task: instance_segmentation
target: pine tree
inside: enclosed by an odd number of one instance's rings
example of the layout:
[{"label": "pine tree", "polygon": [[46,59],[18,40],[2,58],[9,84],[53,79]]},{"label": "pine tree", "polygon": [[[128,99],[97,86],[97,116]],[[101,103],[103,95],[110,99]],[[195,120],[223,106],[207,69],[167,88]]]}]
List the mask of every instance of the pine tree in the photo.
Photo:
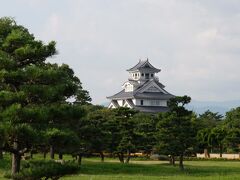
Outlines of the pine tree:
[{"label": "pine tree", "polygon": [[86,101],[90,100],[88,92],[82,89],[81,82],[74,74],[73,70],[66,65],[59,65],[46,62],[47,58],[51,57],[57,53],[54,40],[47,44],[35,39],[33,35],[29,33],[25,27],[18,25],[12,18],[1,18],[0,21],[0,111],[0,121],[7,137],[1,149],[12,153],[12,174],[18,173],[20,169],[21,156],[35,145],[39,145],[41,141],[41,136],[46,129],[50,127],[54,127],[67,119],[67,115],[59,117],[59,109],[69,108],[73,105],[68,102],[68,98],[77,98],[78,94],[84,94],[84,97],[88,97]]},{"label": "pine tree", "polygon": [[171,155],[172,160],[174,165],[174,158],[175,156],[179,156],[179,166],[182,171],[184,168],[183,164],[183,160],[184,154],[185,156],[189,149],[190,148],[194,146],[196,134],[193,122],[192,121],[192,112],[184,108],[185,104],[189,103],[191,99],[187,96],[182,96],[184,97],[176,97],[172,99],[170,99],[169,103],[170,111],[163,115],[160,115],[159,119],[157,137],[158,144],[157,146],[159,150],[160,153],[168,155]]}]

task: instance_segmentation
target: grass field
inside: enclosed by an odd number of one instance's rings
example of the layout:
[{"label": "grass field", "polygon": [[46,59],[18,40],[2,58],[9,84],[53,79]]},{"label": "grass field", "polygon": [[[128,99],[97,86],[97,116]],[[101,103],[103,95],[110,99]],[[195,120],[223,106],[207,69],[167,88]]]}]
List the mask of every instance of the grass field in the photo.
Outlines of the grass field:
[{"label": "grass field", "polygon": [[118,162],[112,162],[114,161],[102,163],[95,161],[97,160],[86,159],[82,165],[81,172],[77,175],[69,176],[62,179],[69,180],[75,180],[79,179],[88,180],[110,180],[114,179],[131,180],[135,179],[140,180],[171,179],[188,180],[192,179],[196,180],[205,179],[240,179],[240,162],[222,161],[185,161],[186,168],[184,172],[181,172],[177,167],[173,167],[169,165],[165,162],[153,161],[135,161],[129,164],[121,164]]},{"label": "grass field", "polygon": [[[179,170],[177,166],[173,167],[167,164],[167,162],[157,161],[133,161],[129,164],[120,164],[117,160],[113,159],[108,159],[102,164],[99,159],[95,158],[84,158],[80,171],[77,175],[67,176],[61,179],[68,180],[114,180],[118,179],[123,180],[135,180],[133,179],[142,180],[170,179],[177,180],[195,180],[208,179],[212,180],[231,179],[240,179],[240,161],[185,161],[185,171],[183,172]],[[9,157],[5,157],[5,160],[0,160],[0,179],[4,179],[3,176],[4,172],[10,168],[10,164]]]}]

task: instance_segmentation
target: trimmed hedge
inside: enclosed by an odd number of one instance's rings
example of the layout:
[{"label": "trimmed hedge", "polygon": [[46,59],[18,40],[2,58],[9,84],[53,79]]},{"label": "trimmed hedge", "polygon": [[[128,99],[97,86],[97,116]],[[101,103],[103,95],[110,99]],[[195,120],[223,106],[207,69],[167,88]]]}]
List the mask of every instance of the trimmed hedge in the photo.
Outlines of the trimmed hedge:
[{"label": "trimmed hedge", "polygon": [[59,163],[52,161],[47,161],[41,160],[43,161],[30,161],[23,164],[21,171],[17,174],[13,176],[9,175],[11,174],[5,175],[6,178],[10,178],[14,180],[38,180],[43,178],[47,180],[48,179],[57,180],[65,175],[70,174],[74,174],[78,172],[80,168],[76,163],[70,162],[63,163]]}]

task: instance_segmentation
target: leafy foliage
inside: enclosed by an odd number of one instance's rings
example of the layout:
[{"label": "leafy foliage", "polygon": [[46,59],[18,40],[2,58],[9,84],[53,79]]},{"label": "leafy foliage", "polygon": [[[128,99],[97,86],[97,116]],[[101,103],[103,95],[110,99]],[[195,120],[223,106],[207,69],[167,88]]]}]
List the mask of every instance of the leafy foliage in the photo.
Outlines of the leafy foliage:
[{"label": "leafy foliage", "polygon": [[[88,103],[91,99],[87,91],[83,90],[81,82],[74,74],[73,70],[66,64],[59,65],[46,62],[46,59],[56,54],[56,43],[52,41],[46,44],[39,40],[35,39],[34,35],[30,33],[25,27],[19,25],[11,18],[0,18],[0,108],[0,121],[5,130],[3,133],[8,137],[0,140],[6,139],[0,149],[13,153],[13,165],[12,173],[14,174],[18,172],[20,168],[20,164],[21,156],[32,149],[43,145],[47,146],[48,139],[44,136],[44,131],[49,131],[49,128],[54,129],[58,129],[62,131],[55,135],[62,139],[56,146],[61,147],[71,144],[66,138],[69,138],[76,142],[78,138],[73,128],[73,124],[78,121],[84,116],[84,112],[76,103],[81,102],[81,104]],[[71,98],[77,102],[72,104],[67,101]]]},{"label": "leafy foliage", "polygon": [[30,180],[43,179],[41,178],[48,179],[52,179],[56,180],[61,178],[63,176],[69,174],[73,174],[78,172],[80,167],[75,164],[70,162],[63,163],[63,164],[52,161],[45,161],[41,160],[43,161],[30,161],[24,164],[19,174],[11,176],[12,175],[5,175],[5,177],[14,179],[15,180]]},{"label": "leafy foliage", "polygon": [[192,116],[192,112],[184,108],[184,105],[190,102],[191,98],[186,96],[182,96],[184,97],[178,97],[171,99],[169,103],[170,111],[165,114],[160,114],[159,117],[160,119],[158,125],[157,139],[158,143],[157,148],[158,146],[159,152],[160,152],[167,155],[171,155],[172,157],[176,156],[180,156],[180,162],[179,164],[181,169],[183,169],[183,163],[182,165],[183,156],[187,154],[192,147],[194,146],[196,134],[193,122],[191,120]]}]

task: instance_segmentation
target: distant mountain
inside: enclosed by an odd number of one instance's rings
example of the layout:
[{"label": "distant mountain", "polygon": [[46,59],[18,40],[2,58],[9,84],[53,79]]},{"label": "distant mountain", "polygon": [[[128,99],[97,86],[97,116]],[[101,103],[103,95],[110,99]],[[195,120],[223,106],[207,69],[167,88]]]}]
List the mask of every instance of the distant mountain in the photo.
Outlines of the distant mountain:
[{"label": "distant mountain", "polygon": [[192,102],[186,107],[190,110],[192,110],[198,114],[201,114],[208,110],[212,111],[213,112],[218,112],[220,114],[225,115],[225,113],[233,108],[239,107],[240,105],[240,100],[230,101],[215,102],[213,101],[198,101],[192,100]]},{"label": "distant mountain", "polygon": [[111,103],[109,102],[103,102],[105,103],[101,103],[100,105],[105,107],[109,107],[107,106]]},{"label": "distant mountain", "polygon": [[[230,101],[215,102],[213,101],[200,101],[192,100],[191,103],[186,107],[190,110],[192,110],[198,114],[201,114],[208,110],[212,111],[213,112],[218,112],[220,114],[225,115],[225,113],[233,108],[239,107],[240,105],[240,100]],[[109,102],[105,102],[101,104],[101,105],[108,108]]]}]

